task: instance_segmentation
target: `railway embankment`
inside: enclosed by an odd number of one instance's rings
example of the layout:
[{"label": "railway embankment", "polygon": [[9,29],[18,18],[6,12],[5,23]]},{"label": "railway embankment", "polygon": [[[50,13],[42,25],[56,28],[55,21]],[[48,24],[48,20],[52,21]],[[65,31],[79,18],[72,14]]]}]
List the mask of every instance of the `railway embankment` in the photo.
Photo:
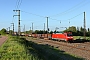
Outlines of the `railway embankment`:
[{"label": "railway embankment", "polygon": [[0,60],[68,60],[66,59],[71,60],[83,60],[83,58],[77,57],[78,56],[71,55],[62,50],[59,50],[52,46],[48,44],[39,44],[33,41],[26,40],[25,38],[13,36],[14,37],[10,36],[12,37],[8,37],[10,38],[6,41],[5,42],[0,48]]}]

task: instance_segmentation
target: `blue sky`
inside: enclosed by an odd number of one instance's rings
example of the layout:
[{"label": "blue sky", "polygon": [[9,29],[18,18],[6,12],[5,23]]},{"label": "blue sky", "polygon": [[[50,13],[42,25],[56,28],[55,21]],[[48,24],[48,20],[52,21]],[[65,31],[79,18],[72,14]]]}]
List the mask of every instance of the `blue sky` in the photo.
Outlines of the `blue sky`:
[{"label": "blue sky", "polygon": [[[83,27],[83,23],[84,17],[83,18],[84,14],[83,13],[85,10],[86,14],[86,28],[90,28],[89,21],[90,23],[90,0],[7,0],[9,1],[5,0],[0,0],[0,31],[2,28],[6,28],[11,27],[12,30],[11,22],[12,23],[13,21],[15,25],[15,31],[19,30],[18,29],[18,17],[16,16],[13,18],[14,17],[12,16],[17,14],[17,12],[13,12],[13,10],[18,9],[22,10],[21,11],[20,14],[21,12],[21,30],[22,32],[25,24],[25,30],[30,30],[30,27],[32,27],[32,22],[34,27],[32,28],[35,30],[43,30],[44,28],[44,22],[45,24],[45,29],[46,27],[46,18],[48,15],[49,19],[48,18],[49,22],[49,26],[50,30],[55,30],[56,27],[58,27],[60,31],[66,29],[64,28],[59,28],[62,27],[66,27],[68,28],[70,26]],[[20,1],[19,4],[18,6],[18,1]],[[60,22],[61,20],[61,24]],[[69,22],[70,20],[70,24]]]}]

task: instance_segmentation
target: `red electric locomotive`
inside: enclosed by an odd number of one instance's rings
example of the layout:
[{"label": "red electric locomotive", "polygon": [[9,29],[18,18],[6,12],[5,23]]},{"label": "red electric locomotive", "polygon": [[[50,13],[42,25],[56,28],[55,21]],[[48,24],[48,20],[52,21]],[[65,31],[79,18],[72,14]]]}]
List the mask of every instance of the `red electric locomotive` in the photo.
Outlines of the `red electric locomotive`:
[{"label": "red electric locomotive", "polygon": [[69,41],[73,41],[73,36],[71,32],[66,32],[64,33],[53,33],[52,35],[52,39],[62,40]]}]

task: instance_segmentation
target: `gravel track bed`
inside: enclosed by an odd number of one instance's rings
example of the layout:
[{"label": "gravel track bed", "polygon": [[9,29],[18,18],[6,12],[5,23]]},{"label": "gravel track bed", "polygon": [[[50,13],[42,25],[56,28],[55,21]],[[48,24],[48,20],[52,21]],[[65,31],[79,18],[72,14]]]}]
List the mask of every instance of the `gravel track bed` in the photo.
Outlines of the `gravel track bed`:
[{"label": "gravel track bed", "polygon": [[84,58],[86,59],[84,60],[90,60],[90,42],[86,43],[71,43],[61,42],[49,40],[39,39],[37,40],[30,40],[32,41],[39,44],[45,44],[46,45],[47,44],[59,49],[64,51],[70,54]]}]

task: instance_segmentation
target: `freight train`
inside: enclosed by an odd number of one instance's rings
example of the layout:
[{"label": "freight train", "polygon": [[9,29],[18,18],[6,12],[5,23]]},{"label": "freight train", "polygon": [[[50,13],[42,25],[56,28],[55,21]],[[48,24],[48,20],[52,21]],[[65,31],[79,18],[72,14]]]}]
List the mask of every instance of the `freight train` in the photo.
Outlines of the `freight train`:
[{"label": "freight train", "polygon": [[57,40],[61,41],[59,40],[68,41],[73,41],[73,36],[71,32],[66,32],[62,33],[58,33],[46,34],[32,34],[27,36],[31,36],[35,38],[42,38],[43,39],[45,38]]}]

